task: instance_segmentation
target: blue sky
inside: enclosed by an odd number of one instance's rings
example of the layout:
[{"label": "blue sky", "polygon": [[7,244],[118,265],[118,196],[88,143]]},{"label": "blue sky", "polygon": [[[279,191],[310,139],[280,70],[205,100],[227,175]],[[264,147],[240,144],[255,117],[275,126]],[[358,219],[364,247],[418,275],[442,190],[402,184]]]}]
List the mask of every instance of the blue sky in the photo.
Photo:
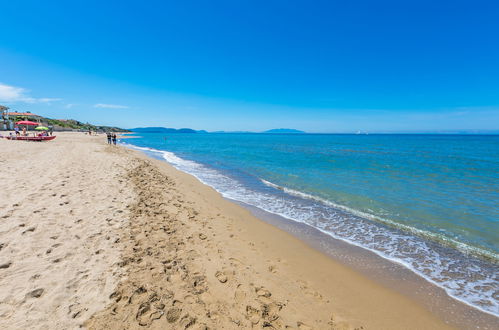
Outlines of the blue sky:
[{"label": "blue sky", "polygon": [[297,128],[312,132],[409,131],[472,129],[499,129],[499,3],[495,1],[245,1],[71,1],[18,1],[0,1],[0,103],[20,111],[30,111],[57,118],[66,118],[125,127],[148,126],[186,127],[211,130],[260,130],[283,127]]}]

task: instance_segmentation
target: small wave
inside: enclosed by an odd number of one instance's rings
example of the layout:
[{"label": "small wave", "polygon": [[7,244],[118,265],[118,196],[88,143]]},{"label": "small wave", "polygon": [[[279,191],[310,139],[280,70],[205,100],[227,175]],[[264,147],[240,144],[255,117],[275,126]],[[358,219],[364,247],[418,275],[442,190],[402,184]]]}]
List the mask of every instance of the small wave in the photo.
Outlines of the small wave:
[{"label": "small wave", "polygon": [[259,179],[262,183],[268,186],[294,196],[319,202],[332,207],[366,219],[376,221],[384,224],[427,239],[430,239],[457,249],[467,254],[471,254],[486,259],[491,262],[497,263],[499,259],[499,255],[491,251],[489,251],[463,243],[442,235],[419,229],[371,214],[350,208],[346,206],[315,196],[278,185],[263,179]]}]

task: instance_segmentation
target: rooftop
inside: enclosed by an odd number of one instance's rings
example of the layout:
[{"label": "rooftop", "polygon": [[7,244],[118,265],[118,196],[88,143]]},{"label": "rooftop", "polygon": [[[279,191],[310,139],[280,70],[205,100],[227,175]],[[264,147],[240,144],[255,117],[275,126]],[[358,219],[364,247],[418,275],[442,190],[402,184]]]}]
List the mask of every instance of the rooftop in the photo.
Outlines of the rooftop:
[{"label": "rooftop", "polygon": [[39,117],[41,116],[32,113],[26,112],[8,112],[7,114],[10,116],[28,116],[35,117]]}]

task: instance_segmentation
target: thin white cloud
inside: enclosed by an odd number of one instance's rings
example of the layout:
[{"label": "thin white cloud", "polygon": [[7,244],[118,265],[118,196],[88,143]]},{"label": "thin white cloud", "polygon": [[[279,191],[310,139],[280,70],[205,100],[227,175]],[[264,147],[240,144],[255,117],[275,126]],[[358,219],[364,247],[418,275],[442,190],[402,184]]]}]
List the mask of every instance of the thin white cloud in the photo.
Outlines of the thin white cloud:
[{"label": "thin white cloud", "polygon": [[0,101],[7,102],[15,102],[25,98],[24,93],[24,89],[0,83]]},{"label": "thin white cloud", "polygon": [[78,104],[67,104],[63,107],[66,109],[70,109],[77,105]]},{"label": "thin white cloud", "polygon": [[96,108],[101,108],[118,109],[126,109],[130,107],[122,105],[108,104],[104,104],[100,103],[93,106]]},{"label": "thin white cloud", "polygon": [[61,98],[34,98],[29,95],[29,91],[23,88],[0,83],[0,102],[15,103],[19,102],[26,103],[48,103],[52,102],[61,101]]},{"label": "thin white cloud", "polygon": [[44,103],[48,103],[53,102],[62,101],[62,98],[40,98],[36,99],[33,99],[37,102]]}]

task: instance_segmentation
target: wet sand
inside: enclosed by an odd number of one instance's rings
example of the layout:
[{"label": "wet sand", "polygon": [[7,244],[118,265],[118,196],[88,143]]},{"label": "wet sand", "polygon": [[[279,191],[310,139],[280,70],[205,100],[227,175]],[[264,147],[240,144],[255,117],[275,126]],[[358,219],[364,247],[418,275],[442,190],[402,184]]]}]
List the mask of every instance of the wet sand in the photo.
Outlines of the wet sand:
[{"label": "wet sand", "polygon": [[415,300],[450,325],[462,329],[499,329],[499,318],[470,306],[451,297],[444,290],[416,274],[404,266],[381,257],[370,251],[334,238],[327,234],[317,229],[305,224],[293,221],[248,205],[234,201],[250,210],[257,217],[297,237],[313,248],[318,250],[344,265],[362,274],[380,284]]},{"label": "wet sand", "polygon": [[0,322],[5,329],[31,328],[41,329],[85,327],[91,329],[232,329],[237,328],[362,329],[444,329],[449,327],[420,303],[382,285],[362,274],[339,263],[286,232],[258,219],[246,209],[223,198],[214,190],[163,162],[122,147],[107,146],[104,136],[91,137],[80,133],[61,133],[53,142],[39,143],[0,140],[0,183]]}]

